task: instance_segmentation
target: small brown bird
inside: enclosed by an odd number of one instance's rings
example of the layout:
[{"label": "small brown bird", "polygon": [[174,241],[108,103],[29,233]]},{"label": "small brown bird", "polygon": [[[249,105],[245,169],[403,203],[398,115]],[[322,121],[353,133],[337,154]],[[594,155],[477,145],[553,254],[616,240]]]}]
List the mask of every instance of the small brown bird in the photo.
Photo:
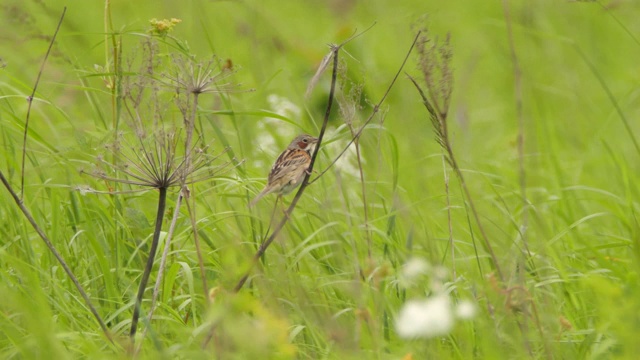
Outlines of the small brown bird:
[{"label": "small brown bird", "polygon": [[289,145],[285,151],[280,154],[272,168],[268,177],[268,182],[264,190],[256,196],[248,206],[252,206],[264,196],[270,193],[276,193],[280,196],[285,195],[291,192],[299,186],[307,173],[311,160],[311,155],[318,141],[318,139],[310,135],[304,134],[296,137]]}]

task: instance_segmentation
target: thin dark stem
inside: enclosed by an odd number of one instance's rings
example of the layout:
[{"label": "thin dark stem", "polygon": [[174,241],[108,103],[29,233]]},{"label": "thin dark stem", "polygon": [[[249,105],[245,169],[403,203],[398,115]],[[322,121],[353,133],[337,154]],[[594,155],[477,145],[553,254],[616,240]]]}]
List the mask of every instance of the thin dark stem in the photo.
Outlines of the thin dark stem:
[{"label": "thin dark stem", "polygon": [[23,201],[13,189],[0,169],[0,179],[13,198],[23,214],[51,252],[69,277],[84,300],[90,311],[99,324],[104,334],[111,343],[114,343],[113,339],[106,325],[91,302],[89,297],[78,280],[53,244],[44,232],[38,225],[28,209],[24,205]]},{"label": "thin dark stem", "polygon": [[31,95],[27,98],[28,104],[27,112],[25,122],[25,126],[23,136],[22,156],[21,165],[21,176],[20,199],[23,199],[24,193],[24,189],[26,152],[26,146],[30,115],[33,101],[38,85],[46,63],[49,56],[57,35],[59,31],[65,15],[67,7],[65,6],[59,20],[58,24],[51,40],[49,46],[39,70],[36,81],[32,90]]},{"label": "thin dark stem", "polygon": [[[173,236],[178,218],[183,197],[182,192],[179,192],[175,207],[173,211],[172,219],[167,233],[163,253],[161,257],[158,273],[153,291],[151,306],[147,316],[151,319],[156,308],[157,300],[159,293],[161,283],[163,279],[163,270],[166,265],[166,260],[169,250],[170,240]],[[138,354],[143,344],[141,340],[136,351],[135,349],[134,356]],[[142,338],[144,339],[149,328],[147,327],[143,332]]]},{"label": "thin dark stem", "polygon": [[328,171],[341,157],[348,149],[355,140],[357,140],[366,127],[373,119],[379,110],[380,107],[388,95],[399,76],[415,46],[421,33],[422,32],[418,32],[400,67],[386,90],[382,97],[379,101],[374,107],[371,114],[345,147],[331,163],[312,180],[308,182],[310,184],[314,183]]},{"label": "thin dark stem", "polygon": [[277,196],[274,204],[273,209],[270,216],[269,223],[269,224],[265,232],[265,236],[262,238],[261,247],[264,242],[265,242],[267,237],[266,235],[270,233],[271,229],[271,227],[275,218],[276,212],[278,208],[278,204],[281,200],[281,196]]},{"label": "thin dark stem", "polygon": [[240,279],[234,288],[232,292],[236,293],[240,291],[250,276],[251,270],[259,260],[263,256],[267,249],[276,238],[279,234],[281,230],[288,221],[293,210],[297,204],[299,198],[298,194],[302,194],[299,189],[298,192],[294,198],[292,202],[286,210],[284,215],[280,221],[274,228],[271,234],[261,245],[253,257],[250,266],[250,270],[246,272],[244,276]]},{"label": "thin dark stem", "polygon": [[159,241],[166,206],[167,188],[165,187],[159,187],[159,195],[154,233],[148,259],[141,279],[136,298],[132,319],[130,334],[131,341],[134,341],[141,308],[141,304],[153,265]]}]

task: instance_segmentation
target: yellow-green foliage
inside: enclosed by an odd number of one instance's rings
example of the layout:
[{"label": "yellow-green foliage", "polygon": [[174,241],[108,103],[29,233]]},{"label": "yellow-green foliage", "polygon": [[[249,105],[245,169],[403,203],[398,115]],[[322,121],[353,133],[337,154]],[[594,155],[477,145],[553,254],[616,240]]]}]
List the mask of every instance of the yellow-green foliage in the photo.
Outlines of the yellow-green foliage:
[{"label": "yellow-green foliage", "polygon": [[[639,351],[640,266],[640,150],[638,146],[640,107],[640,1],[450,1],[428,0],[370,1],[77,1],[73,2],[5,0],[0,7],[0,172],[20,194],[23,139],[28,101],[64,5],[69,8],[43,71],[32,104],[26,146],[23,203],[71,269],[114,337],[110,343],[73,283],[2,185],[0,189],[0,358],[130,358],[135,350],[141,358],[326,359],[367,359],[636,358]],[[312,180],[331,164],[382,99],[419,29],[427,27],[431,45],[450,39],[453,87],[447,117],[448,137],[469,193],[445,159],[423,100],[407,75],[424,84],[417,56],[413,54],[371,122],[338,162],[306,189],[285,227],[259,261],[252,256],[282,217],[294,194],[272,209],[277,197],[269,195],[251,209],[246,205],[263,187],[275,158],[298,133],[318,134],[326,108],[332,68],[323,73],[308,98],[304,95],[331,43],[338,43],[376,24],[342,48],[336,97]],[[171,158],[179,178],[171,178],[158,253],[145,294],[135,347],[129,337],[134,301],[151,244],[159,192],[147,181],[165,158]],[[190,174],[170,244],[153,319],[147,317],[183,174]],[[431,308],[457,317],[431,333],[414,322],[396,332],[399,313],[424,322],[441,320]],[[455,315],[461,303],[472,306],[474,318]],[[156,146],[163,136],[177,139],[173,147]],[[246,273],[249,278],[237,295],[232,290]],[[181,160],[192,153],[197,172]],[[494,260],[488,250],[481,228],[494,250]],[[184,148],[189,135],[194,146]]]}]

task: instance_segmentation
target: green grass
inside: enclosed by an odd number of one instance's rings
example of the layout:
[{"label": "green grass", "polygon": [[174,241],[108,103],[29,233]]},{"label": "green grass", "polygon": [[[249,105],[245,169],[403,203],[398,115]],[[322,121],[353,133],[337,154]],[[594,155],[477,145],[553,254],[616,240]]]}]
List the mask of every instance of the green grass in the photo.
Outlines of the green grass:
[{"label": "green grass", "polygon": [[[116,195],[86,193],[77,189],[129,190],[137,187],[104,181],[80,172],[92,172],[99,156],[110,162],[114,155],[105,148],[119,132],[134,140],[130,107],[104,84],[114,77],[113,41],[121,42],[122,53],[114,55],[125,67],[117,79],[125,91],[129,80],[138,79],[142,39],[148,36],[149,19],[180,18],[169,38],[158,41],[159,79],[171,73],[170,54],[190,54],[202,62],[214,55],[233,63],[235,92],[201,94],[195,124],[196,136],[216,155],[229,148],[214,164],[232,161],[235,167],[189,187],[208,290],[204,287],[187,204],[181,205],[153,320],[145,319],[178,192],[170,188],[158,255],[143,302],[137,341],[143,358],[455,359],[546,358],[633,359],[640,350],[640,226],[638,124],[639,111],[640,5],[634,2],[510,1],[513,42],[521,71],[521,96],[517,93],[502,2],[452,2],[405,0],[394,2],[309,1],[267,2],[132,2],[111,4],[112,29],[104,27],[105,4],[86,1],[68,4],[67,14],[41,78],[31,112],[26,154],[24,204],[70,267],[115,338],[110,343],[72,282],[3,186],[0,192],[0,358],[130,358],[129,334],[135,297],[151,244],[158,192],[154,190]],[[442,39],[450,32],[453,55],[454,84],[449,119],[451,143],[483,226],[505,278],[499,282],[458,178],[444,162],[427,113],[416,90],[403,72],[360,142],[366,197],[365,204],[354,151],[306,189],[291,218],[256,267],[250,259],[283,213],[280,204],[273,224],[269,223],[275,197],[268,196],[251,209],[246,205],[263,187],[272,162],[298,132],[319,133],[327,101],[331,69],[324,74],[309,100],[303,95],[330,43],[338,43],[376,23],[372,29],[346,45],[341,53],[346,90],[364,82],[353,125],[361,126],[386,90],[416,35],[411,26],[427,13],[430,35]],[[8,1],[0,9],[4,29],[0,48],[0,170],[18,193],[27,102],[64,3]],[[457,321],[447,335],[406,340],[397,335],[394,321],[407,301],[426,299],[444,290],[455,302],[470,300],[478,307],[474,319]],[[161,88],[157,107],[148,86],[140,112],[147,129],[183,127],[173,88]],[[336,103],[315,169],[324,170],[351,138]],[[430,262],[432,269],[407,283],[402,267],[413,257]],[[518,158],[518,100],[522,101],[524,159]],[[272,94],[288,101],[299,110],[277,111]],[[420,78],[415,53],[403,71]],[[231,290],[249,269],[249,282],[236,294]],[[520,161],[525,168],[526,202],[522,198]],[[214,337],[203,350],[202,346],[215,323]]]}]

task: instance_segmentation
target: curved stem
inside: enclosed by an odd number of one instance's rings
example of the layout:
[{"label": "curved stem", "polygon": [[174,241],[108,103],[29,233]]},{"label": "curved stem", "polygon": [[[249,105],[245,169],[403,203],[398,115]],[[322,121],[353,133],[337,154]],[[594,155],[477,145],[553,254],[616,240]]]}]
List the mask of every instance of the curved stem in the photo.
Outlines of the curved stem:
[{"label": "curved stem", "polygon": [[13,189],[1,171],[0,172],[0,180],[11,195],[23,214],[51,252],[67,274],[84,300],[89,309],[99,324],[103,332],[112,344],[113,342],[112,337],[106,325],[91,302],[90,298],[84,290],[80,283],[51,241],[37,223],[18,195]]},{"label": "curved stem", "polygon": [[26,158],[26,147],[30,115],[33,101],[43,70],[48,58],[66,13],[67,8],[65,5],[55,31],[49,44],[49,46],[38,73],[31,95],[27,98],[28,104],[23,137],[21,167],[21,176],[20,199],[22,199],[24,195],[25,164]]}]

